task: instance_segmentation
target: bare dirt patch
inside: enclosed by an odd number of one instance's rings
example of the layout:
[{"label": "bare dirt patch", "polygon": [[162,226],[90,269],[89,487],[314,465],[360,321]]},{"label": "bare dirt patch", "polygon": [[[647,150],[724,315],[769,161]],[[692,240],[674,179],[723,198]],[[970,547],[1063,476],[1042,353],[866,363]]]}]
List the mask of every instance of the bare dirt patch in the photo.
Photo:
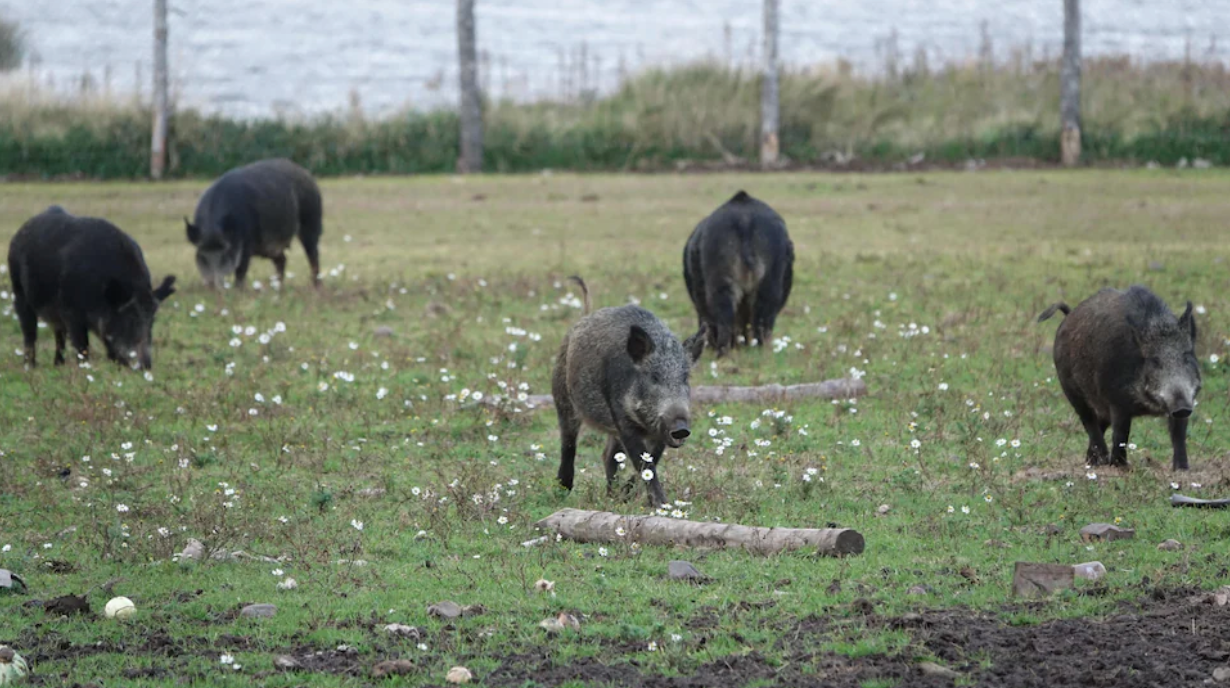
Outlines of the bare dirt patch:
[{"label": "bare dirt patch", "polygon": [[[928,659],[971,685],[1016,688],[1078,686],[1114,686],[1123,688],[1213,683],[1214,670],[1230,667],[1230,605],[1218,606],[1210,595],[1191,589],[1153,589],[1137,602],[1123,603],[1105,617],[1029,622],[1033,615],[1045,615],[1047,602],[1014,605],[992,612],[948,609],[881,617],[872,610],[853,628],[847,619],[813,615],[772,631],[780,638],[771,646],[701,662],[677,664],[673,675],[664,675],[642,642],[603,642],[601,656],[561,660],[554,642],[523,648],[495,658],[497,666],[477,677],[481,685],[525,688],[576,685],[687,688],[748,685],[860,687],[870,684],[909,686],[952,686],[951,673],[924,673],[920,665]],[[177,639],[153,630],[137,644],[95,643],[75,646],[53,629],[35,627],[15,640],[37,667],[30,683],[40,686],[56,679],[75,680],[71,673],[39,672],[38,667],[100,653],[121,653],[144,658],[140,667],[124,670],[124,678],[158,678],[177,674],[190,656],[215,656],[222,650],[241,649],[283,658],[278,670],[364,677],[375,663],[404,654],[392,646],[367,654],[348,647],[324,648],[303,645],[278,649],[244,636],[224,634],[211,643],[203,639]],[[836,639],[868,637],[887,631],[904,632],[911,639],[900,652],[851,655],[818,649]],[[701,657],[716,628],[716,619],[705,617],[690,625],[697,633],[687,641],[689,657]],[[430,653],[416,654],[415,664],[427,670],[436,662]]]}]

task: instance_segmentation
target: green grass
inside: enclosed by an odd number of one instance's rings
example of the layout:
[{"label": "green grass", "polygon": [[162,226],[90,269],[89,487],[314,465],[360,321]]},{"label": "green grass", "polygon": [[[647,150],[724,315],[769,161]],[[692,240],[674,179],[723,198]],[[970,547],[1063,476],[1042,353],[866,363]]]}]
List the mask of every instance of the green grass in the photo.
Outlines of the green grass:
[{"label": "green grass", "polygon": [[[1224,497],[1228,395],[1223,363],[1229,334],[1225,173],[1139,172],[891,175],[571,176],[326,180],[325,284],[313,294],[298,247],[284,292],[268,289],[269,262],[254,265],[261,291],[213,295],[200,287],[180,217],[191,212],[202,183],[6,185],[0,204],[4,235],[50,203],[112,219],[140,241],[155,278],[172,271],[182,280],[157,321],[153,380],[107,365],[53,368],[49,331],[42,330],[39,368],[23,371],[17,321],[0,322],[0,451],[0,566],[24,575],[36,599],[87,592],[96,613],[108,599],[100,584],[137,601],[138,616],[126,624],[93,616],[57,620],[0,595],[0,642],[49,657],[34,668],[50,680],[156,686],[159,669],[231,686],[265,672],[264,685],[354,685],[360,676],[272,671],[276,653],[353,646],[357,673],[390,656],[415,659],[421,669],[403,685],[439,685],[449,667],[464,663],[480,678],[543,644],[559,665],[591,658],[644,672],[686,674],[702,663],[755,651],[773,663],[793,652],[836,652],[848,657],[908,652],[911,631],[868,625],[850,604],[864,597],[883,617],[929,606],[1005,610],[1013,561],[1102,562],[1109,568],[1104,594],[1065,593],[1049,603],[1004,611],[1007,623],[1038,624],[1057,617],[1100,616],[1153,587],[1215,587],[1230,564],[1224,514],[1168,507],[1172,479],[1188,494]],[[692,519],[776,526],[846,525],[866,536],[866,553],[841,560],[796,553],[766,558],[726,552],[556,543],[525,549],[534,521],[564,506],[643,513],[641,494],[628,504],[605,496],[597,435],[584,435],[576,490],[564,497],[553,488],[557,443],[553,415],[448,399],[466,389],[493,396],[524,385],[545,394],[558,341],[580,312],[563,303],[569,273],[584,274],[599,306],[639,299],[681,334],[696,324],[680,275],[680,249],[693,224],[741,187],[771,203],[786,217],[796,246],[795,288],[777,329],[785,347],[700,362],[693,384],[798,383],[865,372],[871,395],[860,400],[793,402],[775,422],[761,407],[725,403],[696,410],[693,439],[663,462],[663,484]],[[1056,322],[1034,323],[1042,308],[1059,298],[1074,304],[1101,286],[1146,282],[1174,307],[1197,303],[1204,386],[1190,436],[1191,473],[1172,476],[1164,423],[1144,418],[1133,426],[1132,472],[1103,471],[1086,478],[1083,432],[1058,388],[1048,353]],[[171,562],[189,537],[285,562]],[[1136,540],[1086,546],[1076,535],[1082,524],[1117,520],[1138,530]],[[427,617],[426,605],[446,599],[485,606],[487,613],[448,624]],[[667,561],[688,558],[715,581],[698,588],[665,580]],[[537,622],[564,610],[582,616],[582,629],[545,641]],[[277,603],[273,620],[232,619],[240,604]],[[374,625],[396,622],[420,627],[423,639],[390,639]],[[164,634],[179,650],[168,655],[149,647],[153,634]],[[556,582],[554,597],[532,591],[539,577]],[[1155,549],[1167,537],[1189,546],[1176,554]],[[53,574],[47,560],[67,561],[76,571]],[[52,659],[65,642],[81,650],[71,658]],[[224,652],[244,666],[238,673],[218,663]],[[274,589],[286,575],[299,581],[294,592]],[[719,456],[710,431],[733,441]],[[905,594],[916,583],[933,588],[926,597]],[[1024,473],[1031,468],[1063,474],[1048,480]],[[824,481],[801,479],[809,467]]]}]

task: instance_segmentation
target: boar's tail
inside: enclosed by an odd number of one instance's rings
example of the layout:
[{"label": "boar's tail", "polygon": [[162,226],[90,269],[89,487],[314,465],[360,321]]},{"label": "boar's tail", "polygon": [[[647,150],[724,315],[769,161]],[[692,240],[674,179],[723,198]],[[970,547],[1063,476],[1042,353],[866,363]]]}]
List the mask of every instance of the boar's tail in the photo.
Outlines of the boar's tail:
[{"label": "boar's tail", "polygon": [[1046,320],[1053,316],[1056,311],[1061,311],[1065,316],[1070,314],[1071,310],[1067,303],[1059,302],[1053,304],[1044,310],[1037,318],[1037,322],[1041,322]]},{"label": "boar's tail", "polygon": [[592,305],[590,295],[586,284],[582,278],[576,275],[573,275],[568,278],[578,284],[582,292],[584,306],[583,311],[583,315],[589,315],[592,309]]}]

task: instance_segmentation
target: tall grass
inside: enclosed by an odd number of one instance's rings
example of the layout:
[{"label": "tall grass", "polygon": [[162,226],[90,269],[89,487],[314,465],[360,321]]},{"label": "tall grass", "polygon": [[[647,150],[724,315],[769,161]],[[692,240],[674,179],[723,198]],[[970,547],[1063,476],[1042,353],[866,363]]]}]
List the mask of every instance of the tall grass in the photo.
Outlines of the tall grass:
[{"label": "tall grass", "polygon": [[[1056,60],[1032,60],[1019,53],[1006,63],[963,62],[932,69],[923,61],[874,76],[858,74],[842,63],[786,71],[781,81],[781,144],[784,155],[795,163],[810,164],[859,159],[877,164],[895,163],[921,153],[930,161],[958,163],[970,158],[1026,157],[1052,163],[1058,156],[1059,69]],[[695,161],[737,163],[755,158],[759,124],[759,77],[749,70],[705,62],[646,70],[629,78],[613,94],[581,101],[490,102],[486,111],[486,160],[489,170],[518,171],[552,168],[586,170],[662,169]],[[170,147],[172,175],[209,176],[254,158],[287,154],[321,174],[446,172],[455,168],[457,116],[451,111],[405,112],[375,121],[353,111],[306,120],[281,119],[242,121],[182,109],[173,116]],[[1095,58],[1085,61],[1083,103],[1086,158],[1091,162],[1110,160],[1172,164],[1183,158],[1205,158],[1217,164],[1230,164],[1230,77],[1222,63],[1163,62],[1142,64],[1126,58]],[[150,121],[148,109],[139,102],[94,96],[56,97],[27,83],[10,85],[0,105],[0,175],[138,177],[145,173]]]}]

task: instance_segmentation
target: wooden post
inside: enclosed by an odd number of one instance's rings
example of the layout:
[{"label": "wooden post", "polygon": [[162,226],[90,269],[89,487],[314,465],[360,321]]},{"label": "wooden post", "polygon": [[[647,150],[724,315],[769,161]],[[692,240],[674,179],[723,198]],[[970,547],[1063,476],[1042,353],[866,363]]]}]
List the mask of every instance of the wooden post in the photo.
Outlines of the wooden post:
[{"label": "wooden post", "polygon": [[763,36],[764,42],[762,91],[761,96],[761,140],[760,159],[762,167],[771,167],[777,163],[779,155],[779,138],[778,133],[780,117],[779,107],[778,41],[779,35],[779,0],[764,0]]},{"label": "wooden post", "polygon": [[1081,92],[1080,7],[1080,0],[1064,0],[1064,42],[1061,75],[1061,158],[1064,166],[1074,166],[1079,163],[1081,155],[1081,121],[1080,106]]},{"label": "wooden post", "polygon": [[482,171],[483,137],[482,106],[479,92],[475,21],[474,16],[474,0],[457,0],[457,29],[459,60],[460,109],[460,156],[457,167],[459,173],[477,173]]},{"label": "wooden post", "polygon": [[150,167],[150,174],[153,179],[162,179],[165,170],[168,117],[168,51],[167,0],[154,0],[154,69],[153,98],[153,118]]}]

